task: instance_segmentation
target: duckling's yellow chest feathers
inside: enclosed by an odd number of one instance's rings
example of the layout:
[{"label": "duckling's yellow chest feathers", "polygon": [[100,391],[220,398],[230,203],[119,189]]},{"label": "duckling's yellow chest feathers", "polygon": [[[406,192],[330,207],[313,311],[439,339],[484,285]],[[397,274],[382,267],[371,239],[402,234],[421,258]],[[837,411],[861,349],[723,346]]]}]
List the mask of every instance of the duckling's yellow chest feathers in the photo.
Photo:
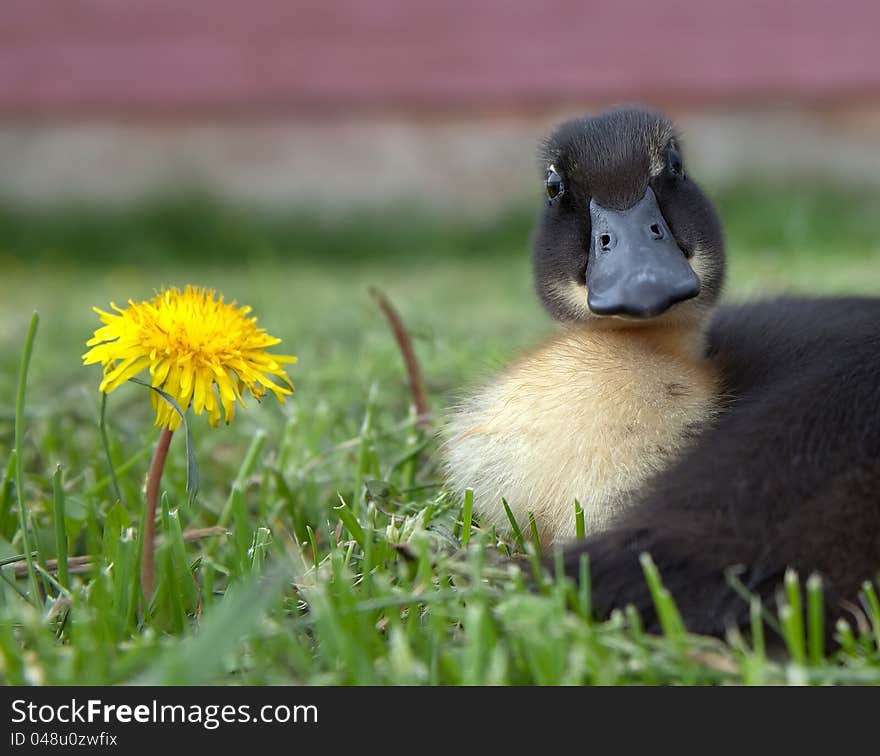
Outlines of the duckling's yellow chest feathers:
[{"label": "duckling's yellow chest feathers", "polygon": [[500,499],[504,498],[522,526],[533,512],[544,544],[575,536],[574,500],[584,508],[587,533],[593,533],[608,526],[623,510],[627,496],[676,459],[717,410],[718,382],[712,367],[689,342],[695,341],[692,330],[666,327],[603,329],[587,326],[570,326],[525,358],[519,360],[466,401],[455,412],[447,429],[447,464],[451,484],[458,493],[474,488],[475,506],[483,521],[506,533],[510,527]]}]

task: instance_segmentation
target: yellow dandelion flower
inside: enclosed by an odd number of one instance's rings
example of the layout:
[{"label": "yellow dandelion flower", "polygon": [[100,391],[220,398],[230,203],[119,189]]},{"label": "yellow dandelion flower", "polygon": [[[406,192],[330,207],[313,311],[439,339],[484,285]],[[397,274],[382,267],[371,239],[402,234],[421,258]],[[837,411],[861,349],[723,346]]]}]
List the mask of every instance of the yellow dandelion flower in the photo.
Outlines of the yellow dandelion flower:
[{"label": "yellow dandelion flower", "polygon": [[[130,300],[126,309],[110,304],[116,314],[93,308],[103,322],[86,345],[92,348],[82,357],[84,365],[100,363],[104,370],[100,390],[108,394],[148,367],[151,385],[167,393],[185,410],[191,406],[196,415],[206,413],[212,426],[218,425],[222,414],[227,424],[233,418],[236,401],[245,407],[243,396],[246,390],[259,401],[269,389],[282,403],[294,388],[282,365],[297,361],[293,356],[269,354],[266,349],[281,342],[257,326],[250,307],[225,302],[214,290],[188,286],[181,292],[177,287],[161,291],[151,300],[137,303]],[[156,415],[156,425],[173,430],[179,426],[180,418],[171,406],[155,392],[150,392]]]}]

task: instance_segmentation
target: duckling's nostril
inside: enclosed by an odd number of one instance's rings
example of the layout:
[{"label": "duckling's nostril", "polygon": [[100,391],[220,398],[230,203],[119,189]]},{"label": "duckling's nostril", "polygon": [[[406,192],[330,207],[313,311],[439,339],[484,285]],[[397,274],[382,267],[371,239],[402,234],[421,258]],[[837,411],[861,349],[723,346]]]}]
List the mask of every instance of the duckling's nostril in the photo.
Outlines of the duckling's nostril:
[{"label": "duckling's nostril", "polygon": [[652,223],[649,227],[652,237],[657,240],[660,240],[664,238],[664,233],[662,227],[656,223]]},{"label": "duckling's nostril", "polygon": [[612,240],[610,235],[606,233],[600,235],[599,240],[600,242],[600,246],[603,251],[608,251],[611,247],[611,242]]}]

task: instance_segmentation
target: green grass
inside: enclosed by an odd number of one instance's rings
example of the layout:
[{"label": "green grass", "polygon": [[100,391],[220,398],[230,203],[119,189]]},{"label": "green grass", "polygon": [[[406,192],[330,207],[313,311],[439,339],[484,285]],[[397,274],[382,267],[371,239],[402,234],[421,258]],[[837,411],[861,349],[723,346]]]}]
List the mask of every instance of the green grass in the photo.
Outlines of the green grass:
[{"label": "green grass", "polygon": [[[752,605],[755,633],[722,641],[689,636],[650,559],[643,566],[663,619],[664,636],[646,635],[632,610],[598,623],[590,613],[590,584],[540,576],[535,587],[529,558],[516,567],[503,556],[520,548],[533,555],[531,523],[520,523],[520,538],[502,542],[482,527],[468,504],[445,493],[435,437],[414,424],[400,355],[366,288],[377,284],[398,307],[414,336],[437,422],[456,395],[552,328],[532,294],[527,254],[533,210],[514,211],[481,224],[428,217],[408,209],[338,222],[298,212],[284,219],[231,211],[202,200],[179,200],[113,215],[83,208],[31,213],[6,207],[0,218],[0,414],[0,682],[57,684],[158,683],[777,683],[880,683],[880,607],[874,587],[865,589],[866,625],[821,628],[821,583],[792,575],[780,589],[787,598],[781,611]],[[163,480],[155,602],[145,608],[137,584],[144,476],[156,436],[145,388],[127,384],[107,400],[108,440],[120,488],[117,496],[99,430],[98,370],[79,365],[85,342],[98,321],[90,306],[147,297],[159,286],[188,283],[210,285],[254,307],[261,323],[301,359],[291,370],[298,393],[282,407],[270,399],[237,415],[231,427],[209,428],[203,417],[190,420],[202,486],[196,503],[187,505],[185,444],[176,436]],[[729,299],[771,292],[876,293],[880,287],[880,193],[739,186],[718,192],[730,247]],[[40,315],[22,406],[13,401],[33,310]],[[183,537],[223,522],[225,536]],[[826,657],[822,638],[838,637],[842,649]],[[34,568],[15,577],[28,544]],[[761,613],[771,612],[774,626],[761,627]]]}]

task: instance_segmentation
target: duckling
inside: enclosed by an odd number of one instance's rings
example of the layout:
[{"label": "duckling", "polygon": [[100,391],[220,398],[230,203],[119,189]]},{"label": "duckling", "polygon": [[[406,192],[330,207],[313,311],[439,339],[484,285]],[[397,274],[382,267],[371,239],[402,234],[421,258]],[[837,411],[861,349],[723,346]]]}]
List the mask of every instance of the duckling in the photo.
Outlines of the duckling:
[{"label": "duckling", "polygon": [[[583,557],[589,556],[593,612],[602,617],[616,607],[635,606],[649,631],[661,629],[639,557],[649,552],[690,631],[721,636],[731,627],[750,625],[750,604],[742,598],[744,590],[771,605],[788,568],[822,578],[826,627],[846,613],[860,621],[857,595],[864,580],[877,578],[880,564],[880,298],[784,299],[717,308],[724,275],[724,245],[720,222],[710,202],[685,170],[679,136],[662,115],[630,107],[564,123],[547,139],[540,161],[548,201],[540,213],[532,254],[535,285],[544,307],[561,325],[546,343],[519,359],[460,404],[449,423],[447,453],[450,482],[460,492],[471,486],[482,521],[506,531],[503,496],[521,524],[533,513],[544,544],[560,543],[565,572],[578,580]],[[587,538],[564,544],[574,532],[573,500],[585,507]]]},{"label": "duckling", "polygon": [[447,428],[446,453],[449,484],[458,493],[473,487],[475,509],[483,522],[507,533],[510,527],[502,498],[522,525],[533,515],[544,546],[575,536],[575,500],[583,507],[587,532],[596,535],[621,519],[646,481],[682,458],[722,409],[722,392],[717,366],[707,357],[706,330],[724,278],[724,244],[720,222],[709,200],[684,169],[680,139],[672,123],[662,115],[634,106],[562,123],[545,142],[540,157],[545,196],[532,246],[534,283],[544,307],[561,325],[548,341],[516,361],[466,399],[453,412]]}]

